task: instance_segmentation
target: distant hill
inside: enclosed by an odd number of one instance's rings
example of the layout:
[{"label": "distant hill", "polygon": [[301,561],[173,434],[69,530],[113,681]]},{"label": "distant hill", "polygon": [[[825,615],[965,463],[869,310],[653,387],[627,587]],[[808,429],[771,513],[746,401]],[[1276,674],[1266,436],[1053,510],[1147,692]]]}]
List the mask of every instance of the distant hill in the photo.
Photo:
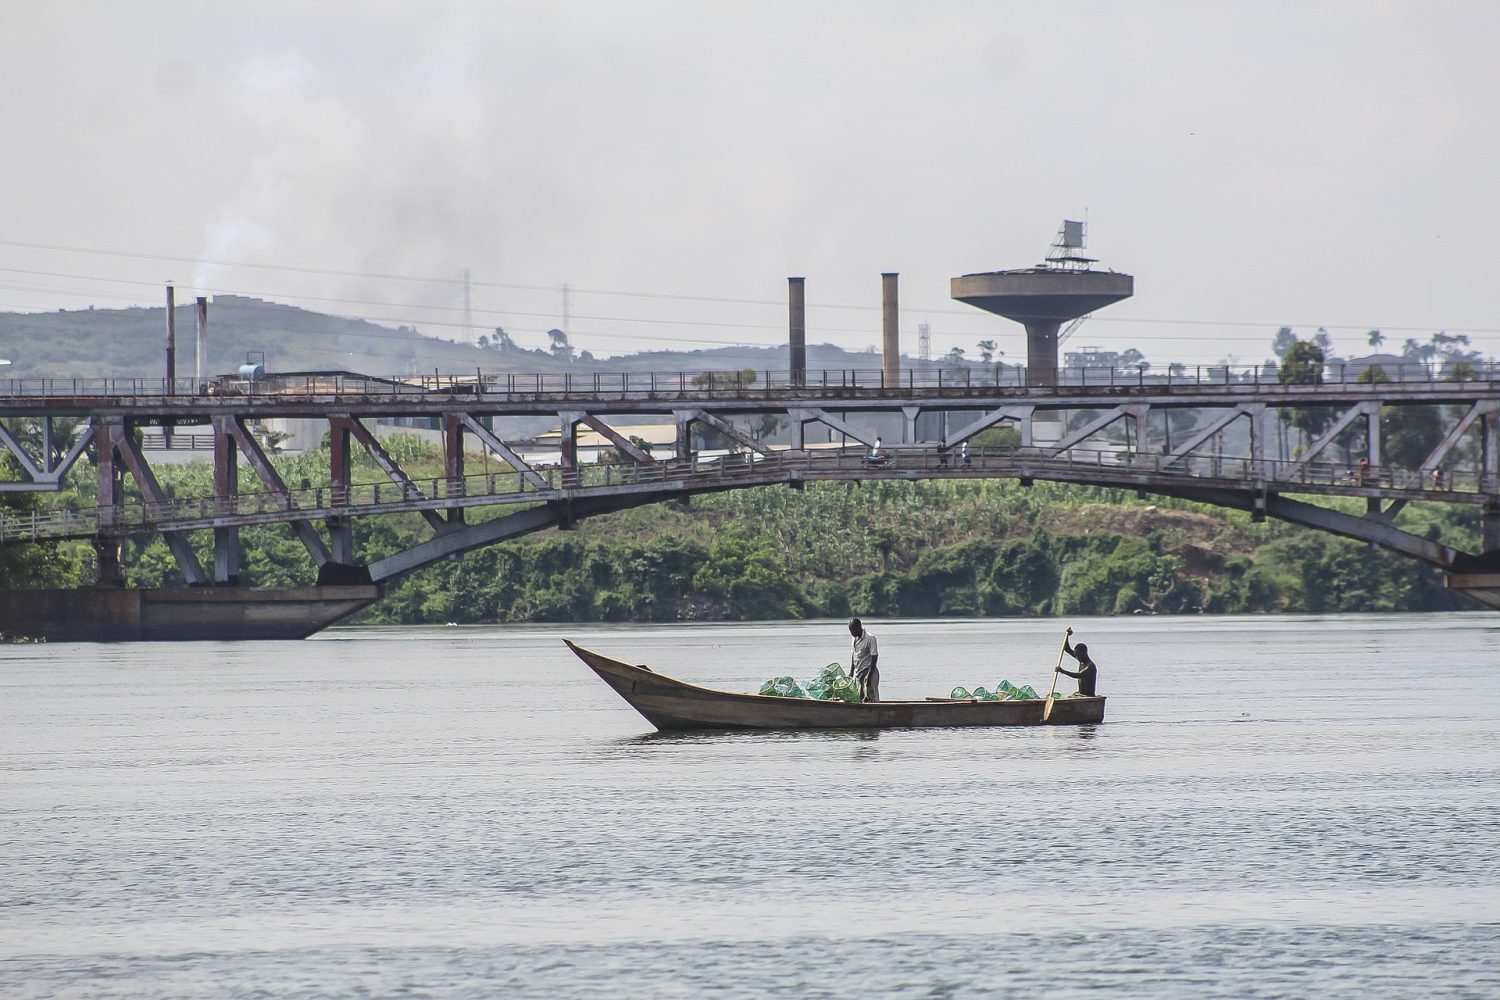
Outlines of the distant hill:
[{"label": "distant hill", "polygon": [[[787,347],[735,346],[701,350],[652,351],[597,360],[586,354],[522,349],[488,333],[486,348],[425,335],[408,326],[394,328],[243,296],[219,295],[209,305],[205,377],[232,372],[253,352],[263,353],[267,371],[349,370],[379,376],[440,373],[567,371],[577,372],[787,370]],[[0,378],[162,377],[165,369],[165,308],[95,309],[48,313],[0,313],[0,355],[14,362],[0,373]],[[848,351],[828,344],[807,346],[809,371],[879,368],[878,354]],[[195,317],[192,303],[176,308],[176,372],[181,379],[193,377],[195,361]]]}]

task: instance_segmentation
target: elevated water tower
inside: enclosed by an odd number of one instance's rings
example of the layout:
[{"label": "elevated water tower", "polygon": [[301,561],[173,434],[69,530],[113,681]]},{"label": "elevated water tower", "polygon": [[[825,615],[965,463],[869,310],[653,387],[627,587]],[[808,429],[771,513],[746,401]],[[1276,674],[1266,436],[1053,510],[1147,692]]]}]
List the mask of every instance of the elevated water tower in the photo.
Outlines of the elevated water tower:
[{"label": "elevated water tower", "polygon": [[951,279],[951,298],[1023,324],[1027,333],[1027,385],[1044,386],[1057,385],[1059,331],[1064,323],[1077,320],[1105,306],[1133,296],[1133,277],[1127,274],[1091,269],[1096,260],[1082,255],[1085,244],[1085,225],[1082,221],[1064,220],[1044,263],[1024,269],[968,274]]}]

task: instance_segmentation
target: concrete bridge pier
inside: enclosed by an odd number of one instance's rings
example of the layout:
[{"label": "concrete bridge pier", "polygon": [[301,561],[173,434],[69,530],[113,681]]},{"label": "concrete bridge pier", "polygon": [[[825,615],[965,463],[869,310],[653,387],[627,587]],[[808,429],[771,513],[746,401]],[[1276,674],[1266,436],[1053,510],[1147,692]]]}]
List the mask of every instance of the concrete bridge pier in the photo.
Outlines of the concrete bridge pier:
[{"label": "concrete bridge pier", "polygon": [[124,587],[125,579],[121,556],[121,542],[119,538],[109,536],[99,535],[92,542],[96,558],[96,574],[97,584],[102,587]]},{"label": "concrete bridge pier", "polygon": [[138,589],[111,586],[66,590],[9,590],[0,606],[0,631],[59,642],[301,639],[316,633],[379,599],[382,588],[367,583],[361,586],[330,586],[260,590],[235,587],[189,587]]}]

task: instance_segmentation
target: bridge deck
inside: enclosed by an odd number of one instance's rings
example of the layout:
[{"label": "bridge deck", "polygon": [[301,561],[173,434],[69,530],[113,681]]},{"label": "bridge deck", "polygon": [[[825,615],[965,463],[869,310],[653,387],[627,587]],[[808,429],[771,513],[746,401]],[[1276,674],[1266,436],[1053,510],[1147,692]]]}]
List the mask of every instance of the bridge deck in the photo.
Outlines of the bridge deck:
[{"label": "bridge deck", "polygon": [[429,414],[459,410],[499,415],[524,415],[580,408],[595,412],[666,413],[688,405],[748,413],[764,407],[811,406],[890,410],[911,406],[964,409],[1024,401],[1049,409],[1088,408],[1131,400],[1164,407],[1221,406],[1229,402],[1254,402],[1274,406],[1348,405],[1365,399],[1391,403],[1463,404],[1500,398],[1500,367],[1481,365],[1446,374],[1421,366],[1396,381],[1364,381],[1337,372],[1314,384],[1280,384],[1268,369],[1196,368],[1177,375],[1148,375],[1144,372],[1074,370],[1071,380],[1055,386],[1026,386],[1016,370],[905,371],[899,385],[887,385],[879,371],[818,371],[794,382],[785,372],[758,372],[752,377],[705,381],[702,373],[530,374],[515,373],[433,377],[408,381],[349,374],[268,376],[258,381],[180,379],[169,388],[164,380],[133,378],[0,380],[0,417],[51,414],[108,414],[184,418],[229,415],[261,417],[324,415],[331,409],[362,415]]}]

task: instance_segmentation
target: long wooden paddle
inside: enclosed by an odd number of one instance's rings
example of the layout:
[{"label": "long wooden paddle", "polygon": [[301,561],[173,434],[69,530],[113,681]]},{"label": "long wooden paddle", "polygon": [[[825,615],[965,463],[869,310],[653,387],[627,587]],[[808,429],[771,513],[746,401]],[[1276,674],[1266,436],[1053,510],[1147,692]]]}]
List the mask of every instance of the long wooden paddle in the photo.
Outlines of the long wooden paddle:
[{"label": "long wooden paddle", "polygon": [[1043,723],[1049,720],[1055,697],[1055,691],[1062,660],[1066,650],[1068,638],[1071,634],[1070,628],[1065,635],[1052,676],[1052,683],[1044,706]]}]

